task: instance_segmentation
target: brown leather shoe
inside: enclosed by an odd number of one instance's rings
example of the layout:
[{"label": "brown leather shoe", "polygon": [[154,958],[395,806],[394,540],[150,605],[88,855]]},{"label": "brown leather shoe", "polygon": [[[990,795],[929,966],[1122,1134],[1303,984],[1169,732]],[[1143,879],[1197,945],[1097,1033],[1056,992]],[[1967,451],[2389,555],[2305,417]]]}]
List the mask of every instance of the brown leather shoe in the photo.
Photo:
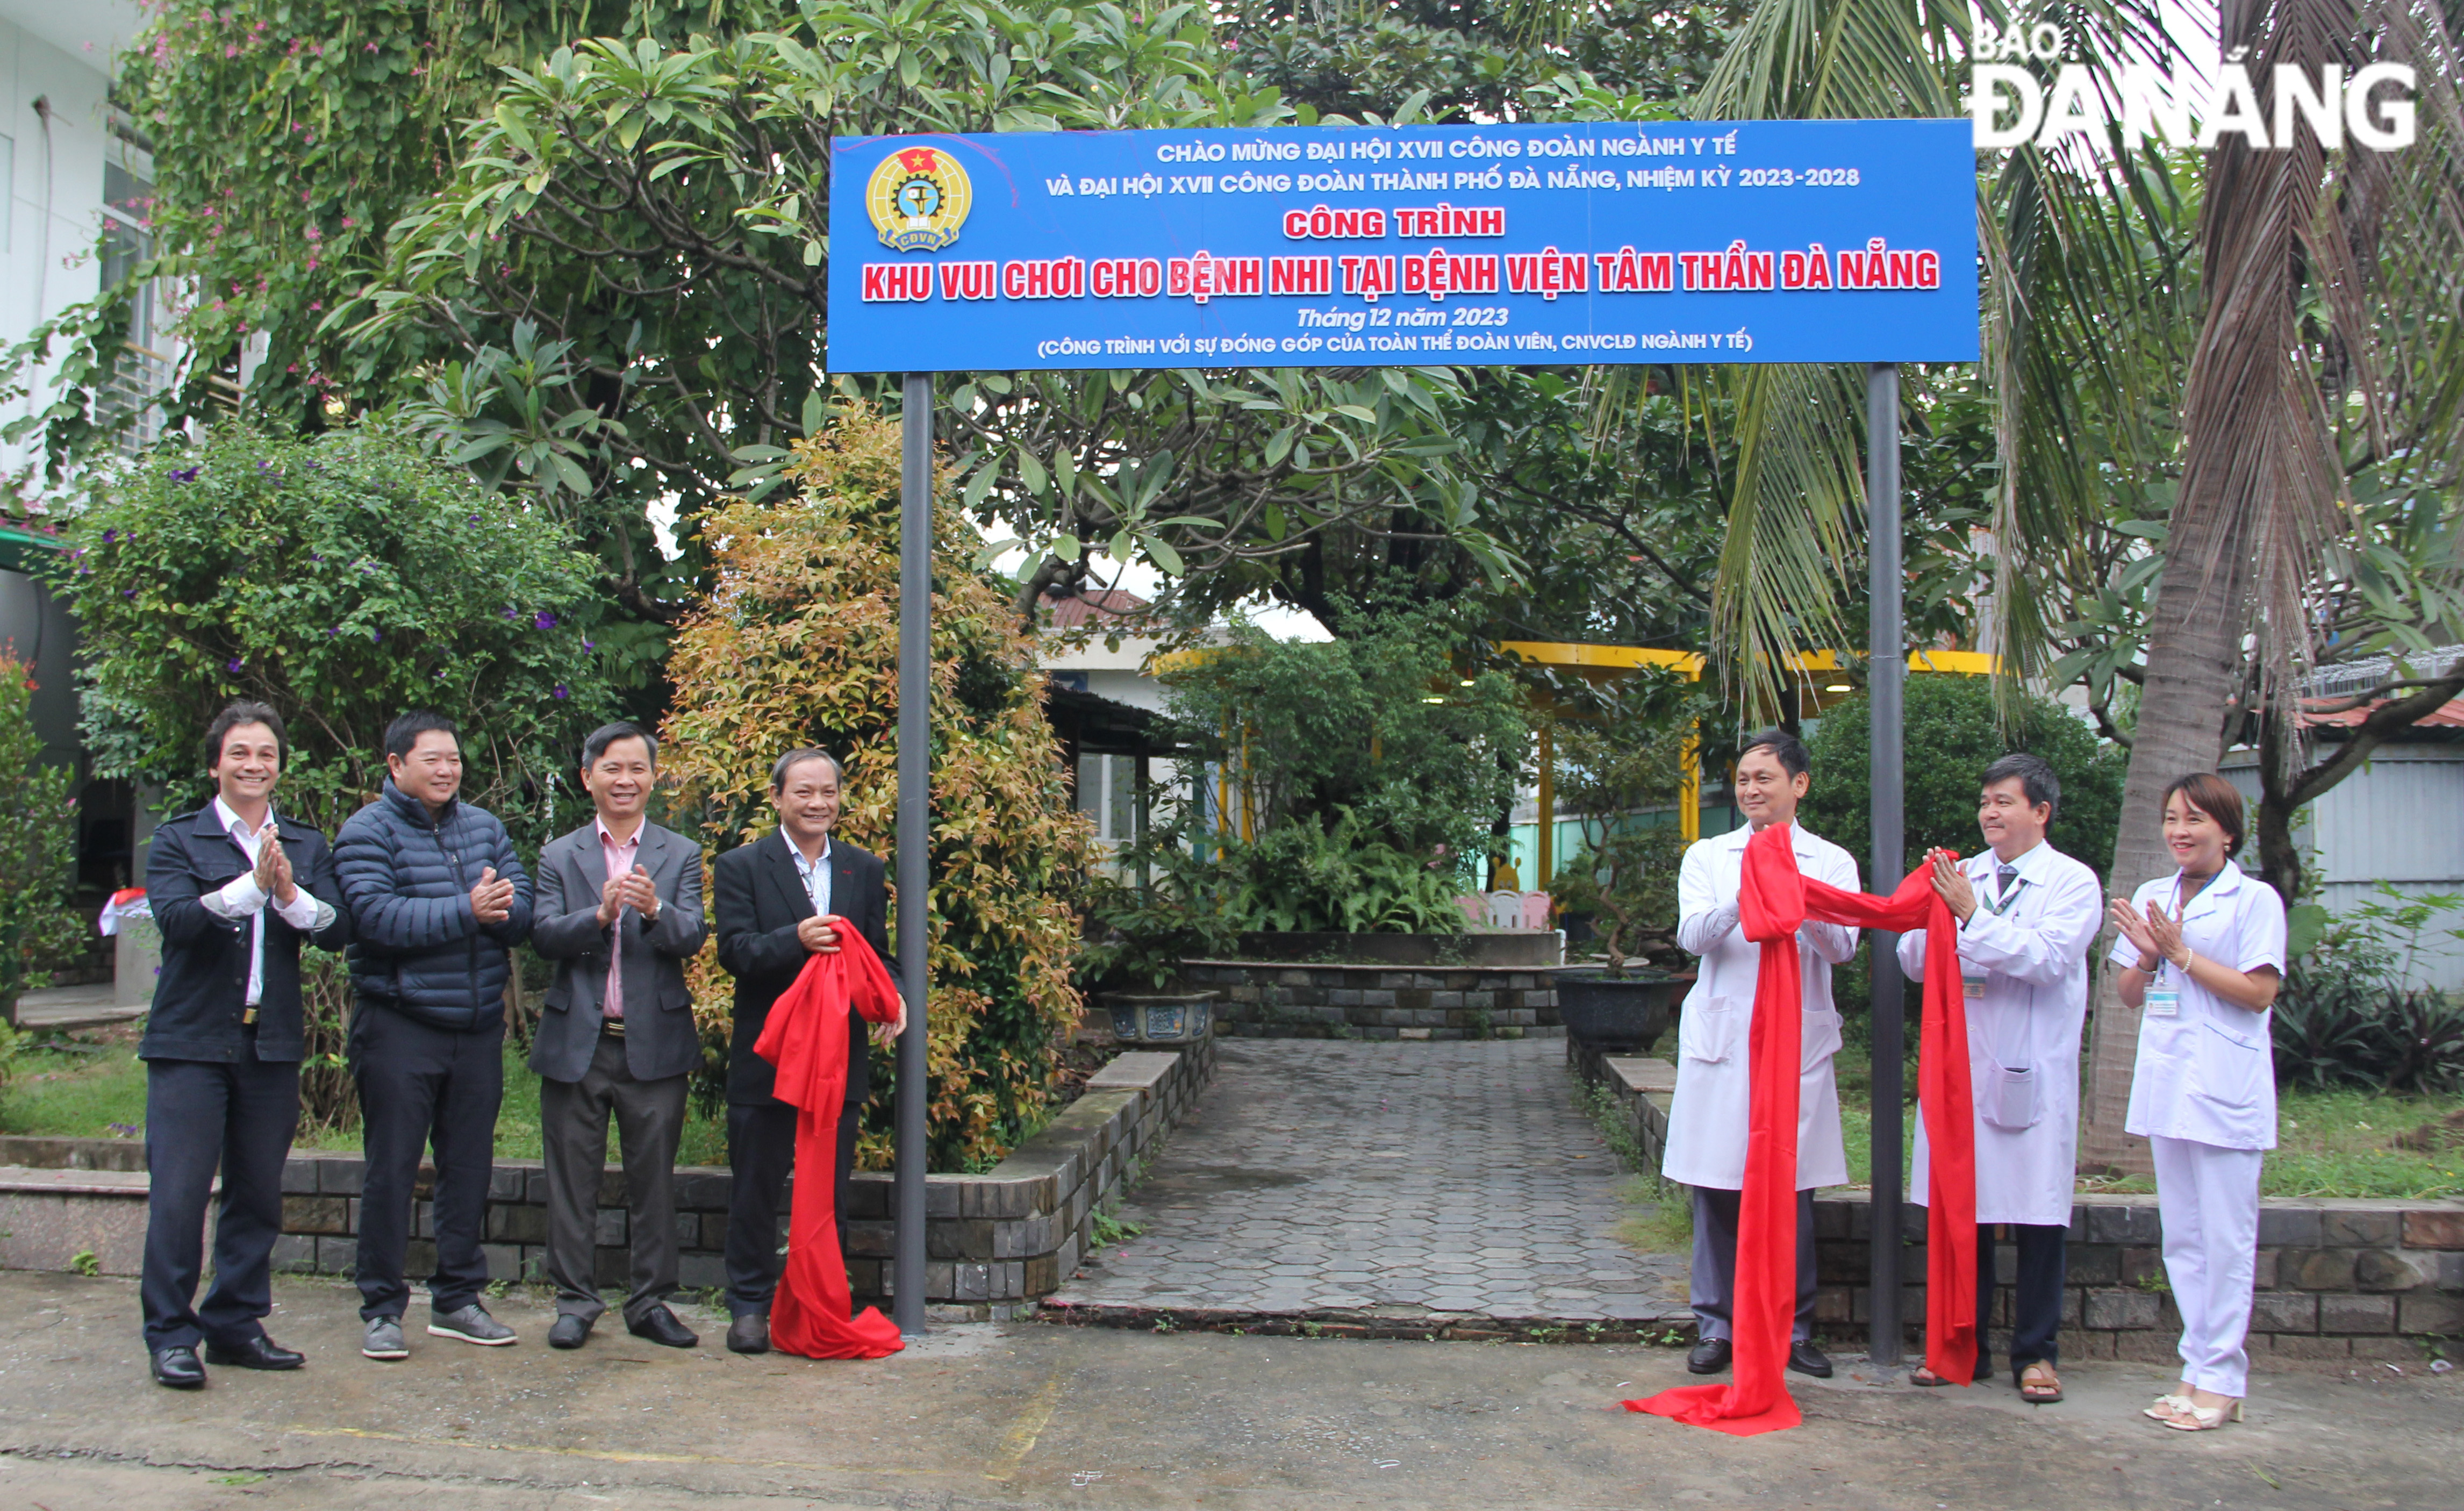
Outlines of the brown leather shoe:
[{"label": "brown leather shoe", "polygon": [[735,1318],[730,1325],[726,1345],[730,1351],[744,1354],[759,1354],[769,1352],[770,1345],[768,1318],[765,1313],[749,1313]]}]

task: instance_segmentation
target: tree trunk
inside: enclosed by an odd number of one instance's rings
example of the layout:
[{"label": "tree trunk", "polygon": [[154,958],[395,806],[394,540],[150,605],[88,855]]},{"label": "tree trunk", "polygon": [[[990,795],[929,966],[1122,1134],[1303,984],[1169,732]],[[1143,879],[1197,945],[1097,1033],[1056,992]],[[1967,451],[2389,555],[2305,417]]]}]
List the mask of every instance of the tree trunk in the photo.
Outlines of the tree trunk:
[{"label": "tree trunk", "polygon": [[2259,770],[2261,795],[2255,825],[2258,874],[2277,890],[2289,908],[2299,895],[2303,880],[2303,863],[2292,833],[2300,806],[2310,795],[2296,777],[2312,774],[2291,772],[2285,742],[2292,737],[2292,725],[2300,705],[2296,693],[2284,710],[2270,712],[2263,720]]},{"label": "tree trunk", "polygon": [[[2212,549],[2222,543],[2174,537],[2150,621],[2144,684],[2108,882],[2111,895],[2127,899],[2141,884],[2176,869],[2161,838],[2161,797],[2167,785],[2179,776],[2213,769],[2221,756],[2227,726],[2240,712],[2237,701],[2244,665],[2239,629],[2247,574],[2231,570],[2232,552]],[[2123,1131],[2138,1040],[2139,1013],[2121,1002],[2117,972],[2100,969],[2094,1006],[2090,1076],[2081,1128],[2080,1165],[2145,1174],[2151,1171],[2145,1141]],[[2098,959],[2109,952],[2114,932],[2108,926],[2098,941]]]},{"label": "tree trunk", "polygon": [[[2299,150],[2256,150],[2243,138],[2227,136],[2207,155],[2201,233],[2205,317],[2189,361],[2183,404],[2183,476],[2145,650],[2145,675],[2108,884],[2119,896],[2175,867],[2161,842],[2161,795],[2171,779],[2216,766],[2250,677],[2245,637],[2259,623],[2255,599],[2281,597],[2282,553],[2301,538],[2284,523],[2321,488],[2332,498],[2333,473],[2321,474],[2321,419],[2289,365],[2295,345],[2297,240],[2314,216],[2322,170],[2316,140],[2305,138]],[[2100,971],[2080,1164],[2148,1172],[2148,1150],[2123,1128],[2136,1056],[2139,1015],[2119,1000],[2118,972]],[[2272,39],[2251,68],[2254,78],[2268,78],[2267,62],[2311,66],[2326,38],[2306,15]],[[2221,0],[2218,32],[2227,51],[2262,42],[2263,0]],[[2272,101],[2274,90],[2260,85],[2262,106]]]}]

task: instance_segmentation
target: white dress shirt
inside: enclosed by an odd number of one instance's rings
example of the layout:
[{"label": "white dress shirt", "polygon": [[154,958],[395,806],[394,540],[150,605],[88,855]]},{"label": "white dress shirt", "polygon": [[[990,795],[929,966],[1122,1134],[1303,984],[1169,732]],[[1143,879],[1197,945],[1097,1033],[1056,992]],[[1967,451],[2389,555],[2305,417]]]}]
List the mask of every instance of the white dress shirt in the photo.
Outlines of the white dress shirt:
[{"label": "white dress shirt", "polygon": [[[1685,998],[1680,1017],[1677,1079],[1661,1172],[1670,1182],[1735,1191],[1743,1187],[1750,1102],[1749,1033],[1762,947],[1745,938],[1738,925],[1742,864],[1750,830],[1742,828],[1694,843],[1684,854],[1679,880],[1679,945],[1702,958],[1696,982]],[[1831,996],[1831,968],[1853,957],[1859,931],[1852,927],[1808,920],[1798,929],[1802,1002],[1796,1188],[1844,1185],[1848,1178],[1832,1061],[1841,1044],[1840,1019]],[[1859,889],[1856,863],[1842,848],[1792,824],[1792,846],[1801,874],[1848,890]]]},{"label": "white dress shirt", "polygon": [[[218,796],[211,804],[217,822],[244,853],[252,868],[219,889],[199,898],[206,909],[226,920],[251,919],[252,927],[250,964],[244,1004],[253,1009],[261,1003],[263,949],[263,912],[272,898],[256,882],[253,872],[260,851],[259,838]],[[295,884],[295,895],[290,903],[272,902],[277,915],[304,934],[329,928],[337,915],[334,908]]]},{"label": "white dress shirt", "polygon": [[[2089,957],[2104,914],[2101,887],[2092,868],[2041,842],[2009,864],[2014,873],[2007,892],[1997,877],[2003,864],[1990,848],[1960,863],[1979,904],[1959,931],[1974,1130],[1975,1218],[1979,1222],[2067,1227],[2074,1200],[2079,1057],[2087,1003]],[[1922,1118],[1918,1123],[1909,1199],[1922,1206],[1929,1201],[1929,1143]],[[1909,980],[1924,981],[1926,934],[1919,930],[1901,935],[1898,956]]]},{"label": "white dress shirt", "polygon": [[831,843],[827,836],[818,858],[808,863],[795,842],[782,828],[781,838],[803,884],[818,916],[826,916],[832,913]]}]

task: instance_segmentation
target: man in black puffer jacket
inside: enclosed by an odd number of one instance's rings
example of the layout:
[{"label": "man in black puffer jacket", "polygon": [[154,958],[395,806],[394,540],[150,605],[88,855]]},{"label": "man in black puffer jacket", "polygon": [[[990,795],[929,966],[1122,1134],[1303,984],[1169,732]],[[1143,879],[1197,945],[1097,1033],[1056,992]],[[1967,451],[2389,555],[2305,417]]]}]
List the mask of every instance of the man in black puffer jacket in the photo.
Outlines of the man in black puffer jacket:
[{"label": "man in black puffer jacket", "polygon": [[422,1154],[432,1138],[435,1172],[431,1211],[435,1252],[429,1333],[484,1345],[511,1345],[516,1335],[479,1304],[489,1275],[481,1242],[502,1085],[503,998],[510,973],[510,950],[528,934],[533,887],[499,820],[456,799],[463,773],[456,727],[436,713],[414,710],[394,720],[385,738],[390,778],[378,799],[344,821],[335,843],[336,867],[353,929],[348,963],[357,1002],[348,1051],[363,1107],[364,1173],[357,1263],[366,1357],[385,1360],[407,1356],[401,1322],[409,1297],[405,1274],[413,1192]]}]

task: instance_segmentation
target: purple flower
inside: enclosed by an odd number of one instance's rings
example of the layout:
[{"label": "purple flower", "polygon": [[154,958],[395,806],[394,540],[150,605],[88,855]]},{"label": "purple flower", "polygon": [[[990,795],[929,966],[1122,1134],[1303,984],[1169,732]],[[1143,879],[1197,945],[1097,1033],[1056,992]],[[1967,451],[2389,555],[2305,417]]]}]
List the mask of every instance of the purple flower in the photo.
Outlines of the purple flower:
[{"label": "purple flower", "polygon": [[510,622],[518,620],[518,609],[513,605],[507,605],[503,611],[503,615]]},{"label": "purple flower", "polygon": [[199,476],[200,467],[193,467],[170,470],[167,474],[170,480],[181,483],[192,482]]},{"label": "purple flower", "polygon": [[119,537],[119,534],[116,530],[106,529],[102,537],[102,542],[107,545],[115,543]]},{"label": "purple flower", "polygon": [[339,626],[329,626],[327,633],[329,638],[339,636]]},{"label": "purple flower", "polygon": [[534,626],[541,631],[553,629],[557,622],[555,616],[550,612],[543,610],[538,612],[534,617]]},{"label": "purple flower", "polygon": [[595,640],[585,638],[583,643],[583,648],[586,651],[591,650],[595,650],[596,646]]},{"label": "purple flower", "polygon": [[382,641],[382,629],[371,629],[371,635],[372,643],[378,643]]},{"label": "purple flower", "polygon": [[129,599],[134,599],[137,595],[137,590],[133,588],[123,590],[123,597]]},{"label": "purple flower", "polygon": [[233,658],[227,662],[227,671],[236,673],[242,669],[244,663],[244,658]]},{"label": "purple flower", "polygon": [[482,523],[482,515],[475,514],[469,515],[469,522],[473,527],[476,527]]},{"label": "purple flower", "polygon": [[569,690],[564,684],[557,684],[553,690],[553,696],[561,701],[569,697]]}]

